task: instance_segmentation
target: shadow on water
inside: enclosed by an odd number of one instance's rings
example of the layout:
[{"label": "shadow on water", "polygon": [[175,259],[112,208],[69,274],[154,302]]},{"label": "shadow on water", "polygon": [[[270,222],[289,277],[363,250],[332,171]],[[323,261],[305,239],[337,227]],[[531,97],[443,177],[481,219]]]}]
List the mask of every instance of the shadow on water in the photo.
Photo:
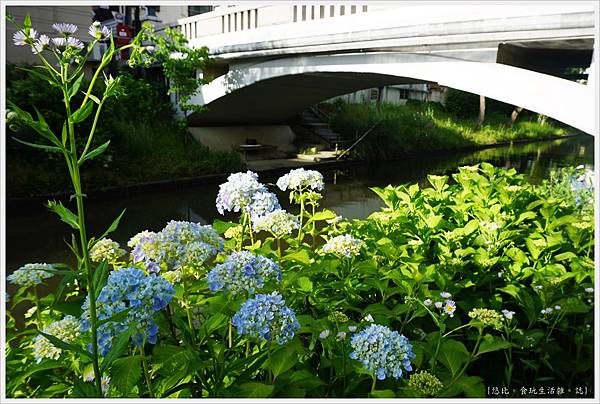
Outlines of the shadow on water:
[{"label": "shadow on water", "polygon": [[[347,218],[364,218],[383,205],[369,187],[412,182],[418,182],[425,186],[427,174],[445,174],[453,172],[460,166],[486,161],[500,167],[513,168],[525,174],[531,182],[538,183],[545,177],[550,169],[561,166],[585,164],[592,167],[594,163],[593,139],[590,135],[562,140],[524,144],[432,157],[422,157],[382,163],[357,165],[341,170],[322,171],[327,183],[322,205]],[[118,230],[109,237],[123,244],[138,231],[146,229],[155,231],[159,230],[170,220],[189,220],[204,223],[210,223],[219,216],[214,204],[219,184],[215,183],[122,197],[91,199],[87,202],[87,214],[89,234],[100,234],[123,209],[128,208]],[[7,210],[6,243],[7,274],[28,262],[71,262],[72,258],[63,240],[70,238],[67,227],[48,211],[41,207],[22,209],[12,207]],[[273,185],[277,178],[262,175],[261,181]],[[287,208],[287,195],[277,192],[283,207]],[[234,215],[223,219],[234,219]]]}]

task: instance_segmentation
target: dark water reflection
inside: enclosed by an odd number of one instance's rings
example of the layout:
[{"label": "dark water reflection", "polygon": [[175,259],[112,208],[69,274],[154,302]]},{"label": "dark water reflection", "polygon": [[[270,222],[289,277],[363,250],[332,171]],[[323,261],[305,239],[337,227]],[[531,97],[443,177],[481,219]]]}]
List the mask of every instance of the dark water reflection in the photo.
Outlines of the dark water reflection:
[{"label": "dark water reflection", "polygon": [[[594,160],[594,144],[591,135],[556,141],[524,144],[442,156],[422,156],[412,159],[374,164],[363,164],[340,170],[323,171],[327,184],[322,206],[332,209],[342,216],[350,218],[363,218],[383,205],[369,187],[414,182],[425,184],[427,174],[441,174],[454,172],[459,166],[486,161],[500,167],[513,168],[526,175],[531,182],[537,183],[543,179],[551,168],[568,165],[585,164],[593,168]],[[87,201],[87,215],[90,234],[100,234],[123,209],[127,211],[118,230],[110,236],[123,244],[133,235],[142,230],[159,230],[171,219],[209,223],[219,216],[214,204],[219,183],[113,198],[91,199]],[[28,206],[26,210],[13,207],[7,209],[6,241],[7,273],[28,262],[68,262],[72,259],[63,240],[70,237],[67,226],[41,206],[32,208]],[[261,175],[261,181],[273,184],[277,178]],[[279,193],[280,201],[286,206],[287,196]]]}]

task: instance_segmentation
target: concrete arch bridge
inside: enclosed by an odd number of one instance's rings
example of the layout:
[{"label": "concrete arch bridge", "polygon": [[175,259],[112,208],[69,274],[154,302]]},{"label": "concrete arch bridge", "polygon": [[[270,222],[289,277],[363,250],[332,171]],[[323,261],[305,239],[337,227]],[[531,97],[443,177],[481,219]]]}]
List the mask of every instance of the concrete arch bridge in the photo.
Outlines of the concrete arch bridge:
[{"label": "concrete arch bridge", "polygon": [[[294,5],[254,7],[234,7],[180,20],[179,24],[193,46],[207,45],[216,62],[209,72],[218,76],[194,98],[195,103],[208,106],[208,111],[189,116],[192,126],[224,126],[281,123],[309,106],[332,97],[362,89],[398,84],[435,83],[485,96],[549,116],[587,133],[596,135],[595,118],[598,111],[594,89],[595,83],[594,42],[596,5],[592,2],[560,5],[485,5],[387,6],[380,9],[359,8],[360,13],[328,16],[329,6],[315,6],[307,11]],[[286,15],[276,24],[259,26],[260,16],[270,11]],[[210,30],[212,20],[221,21],[221,32],[203,33],[198,27]],[[224,22],[233,20],[240,22],[240,29],[234,30]],[[301,20],[300,15],[313,17]]]}]

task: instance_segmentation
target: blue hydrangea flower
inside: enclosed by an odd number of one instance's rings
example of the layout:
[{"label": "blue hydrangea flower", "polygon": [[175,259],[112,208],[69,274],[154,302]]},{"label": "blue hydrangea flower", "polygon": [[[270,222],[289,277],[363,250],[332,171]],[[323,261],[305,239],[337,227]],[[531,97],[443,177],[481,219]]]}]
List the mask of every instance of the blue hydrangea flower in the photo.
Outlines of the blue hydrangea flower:
[{"label": "blue hydrangea flower", "polygon": [[217,233],[211,225],[202,225],[198,223],[183,221],[170,221],[160,233],[160,239],[167,264],[170,269],[177,269],[181,267],[195,267],[202,266],[209,259],[213,257],[224,248],[224,243]]},{"label": "blue hydrangea flower", "polygon": [[265,341],[269,341],[273,340],[282,345],[288,342],[293,338],[294,334],[300,327],[293,310],[286,306],[282,296],[275,292],[271,294],[258,294],[255,298],[247,300],[236,314],[232,317],[232,323],[236,328],[238,334]]},{"label": "blue hydrangea flower", "polygon": [[385,326],[373,324],[365,329],[353,335],[351,339],[351,347],[355,350],[350,353],[350,358],[360,361],[369,372],[376,375],[379,380],[383,380],[390,375],[396,379],[402,378],[403,370],[408,371],[412,371],[411,360],[415,360],[416,356],[413,352],[412,346],[407,338]]},{"label": "blue hydrangea flower", "polygon": [[[152,344],[156,343],[159,329],[153,320],[153,314],[167,306],[174,293],[173,286],[163,278],[154,274],[146,275],[142,270],[132,267],[115,270],[110,273],[106,284],[99,293],[96,307],[98,319],[103,320],[110,318],[114,315],[128,309],[127,317],[119,321],[109,321],[101,325],[98,329],[98,342],[101,355],[105,355],[110,349],[114,338],[131,327],[136,329],[132,339],[136,346],[141,346],[144,340]],[[89,301],[87,298],[83,305],[82,330],[86,331],[90,328],[89,317]]]},{"label": "blue hydrangea flower", "polygon": [[253,221],[266,215],[267,214],[281,208],[278,200],[275,194],[267,191],[256,192],[256,193],[252,195],[252,200],[251,204],[247,206],[246,210],[250,215]]},{"label": "blue hydrangea flower", "polygon": [[223,215],[225,211],[239,212],[251,204],[253,195],[258,192],[267,192],[267,188],[258,181],[258,175],[250,170],[245,173],[234,173],[229,176],[226,183],[221,184],[216,200],[216,207],[219,213]]},{"label": "blue hydrangea flower", "polygon": [[278,179],[276,184],[282,191],[291,190],[303,191],[307,189],[316,190],[322,190],[324,187],[323,175],[319,172],[314,170],[306,170],[303,168],[299,168],[291,170],[291,171]]},{"label": "blue hydrangea flower", "polygon": [[247,251],[240,251],[232,254],[226,258],[225,262],[217,265],[209,272],[207,279],[210,289],[213,292],[224,289],[236,294],[245,291],[249,293],[254,293],[264,287],[266,283],[273,282],[280,282],[282,275],[279,265],[272,260],[262,256],[257,256]]},{"label": "blue hydrangea flower", "polygon": [[18,285],[22,287],[29,287],[37,285],[54,275],[55,269],[51,264],[41,263],[31,263],[23,266],[6,277],[10,283]]}]

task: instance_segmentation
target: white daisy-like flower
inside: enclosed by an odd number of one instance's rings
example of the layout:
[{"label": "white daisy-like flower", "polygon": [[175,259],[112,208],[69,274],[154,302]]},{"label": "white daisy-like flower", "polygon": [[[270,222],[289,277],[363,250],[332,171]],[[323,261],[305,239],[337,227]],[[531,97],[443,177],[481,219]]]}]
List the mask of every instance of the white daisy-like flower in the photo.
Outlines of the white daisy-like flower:
[{"label": "white daisy-like flower", "polygon": [[37,32],[32,28],[30,28],[29,33],[30,34],[26,34],[23,30],[16,31],[13,35],[13,43],[17,46],[22,46],[33,43],[37,36]]},{"label": "white daisy-like flower", "polygon": [[38,54],[47,49],[50,45],[50,39],[47,35],[43,34],[34,42],[34,43],[32,47],[32,51],[34,54]]},{"label": "white daisy-like flower", "polygon": [[61,51],[65,50],[67,46],[67,42],[66,38],[56,37],[58,38],[52,38],[51,41],[57,50]]},{"label": "white daisy-like flower", "polygon": [[590,287],[586,288],[585,287],[585,292],[589,293],[593,293],[594,292],[594,288]]},{"label": "white daisy-like flower", "polygon": [[424,300],[423,303],[425,306],[429,306],[428,307],[432,305],[432,300],[428,298]]},{"label": "white daisy-like flower", "polygon": [[434,304],[434,305],[437,309],[441,309],[443,305],[443,303],[439,301],[436,301]]},{"label": "white daisy-like flower", "polygon": [[68,46],[73,47],[71,48],[83,49],[84,47],[84,45],[82,41],[76,38],[72,37],[68,37],[67,42]]},{"label": "white daisy-like flower", "polygon": [[105,40],[109,37],[111,36],[111,31],[108,27],[104,26],[100,26],[100,22],[96,21],[89,27],[88,33],[95,39],[101,41]]},{"label": "white daisy-like flower", "polygon": [[65,35],[67,37],[73,34],[77,31],[78,27],[74,24],[68,23],[55,23],[51,26],[57,33]]},{"label": "white daisy-like flower", "polygon": [[506,319],[511,320],[513,317],[515,313],[514,311],[511,311],[504,309],[503,308],[502,313]]},{"label": "white daisy-like flower", "polygon": [[330,334],[330,330],[328,329],[326,329],[320,332],[319,337],[321,339],[326,339]]},{"label": "white daisy-like flower", "polygon": [[452,295],[448,292],[442,292],[441,291],[440,296],[443,298],[447,299],[451,297]]},{"label": "white daisy-like flower", "polygon": [[456,306],[455,302],[451,300],[447,300],[444,307],[443,312],[451,317],[453,317],[456,310]]}]

